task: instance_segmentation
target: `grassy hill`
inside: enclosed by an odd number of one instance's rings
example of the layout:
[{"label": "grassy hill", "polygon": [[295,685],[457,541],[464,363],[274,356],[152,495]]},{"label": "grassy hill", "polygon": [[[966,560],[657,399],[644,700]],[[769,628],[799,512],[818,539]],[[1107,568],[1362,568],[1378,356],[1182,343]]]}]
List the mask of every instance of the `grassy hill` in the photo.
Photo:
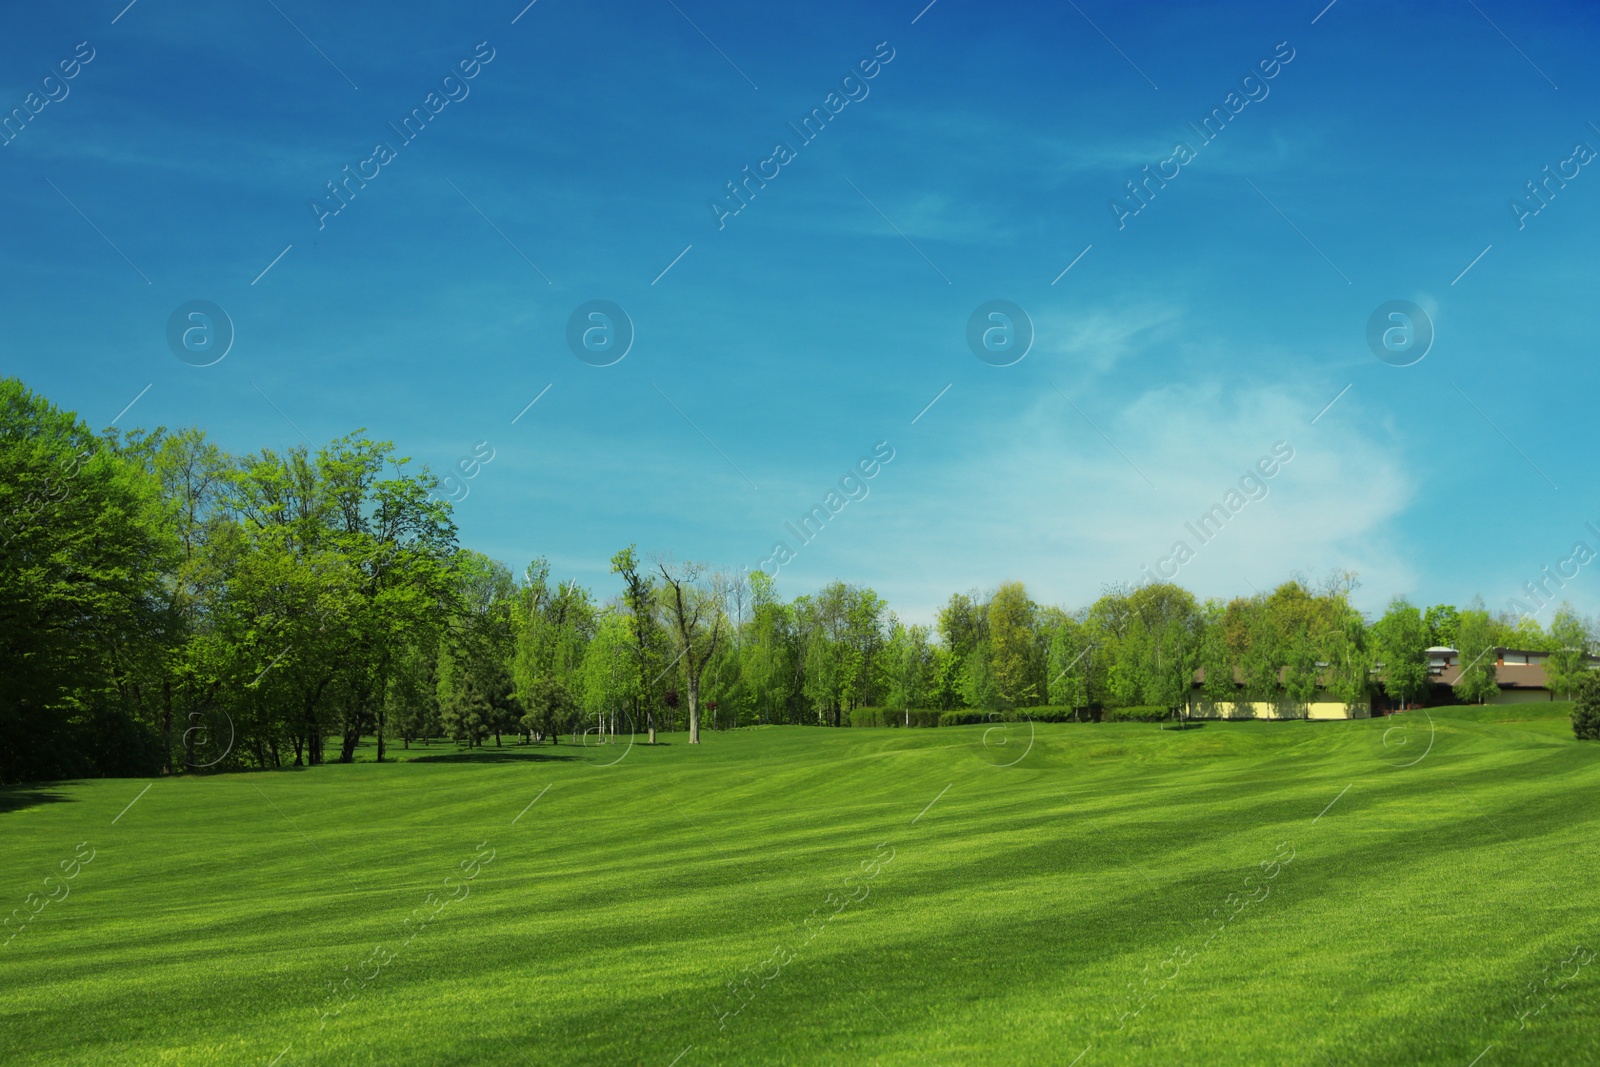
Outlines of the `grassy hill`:
[{"label": "grassy hill", "polygon": [[[402,751],[411,761],[155,781],[102,780],[0,792],[0,907],[39,914],[0,948],[0,1061],[10,1064],[574,1064],[1097,1063],[1470,1064],[1600,1062],[1600,827],[1600,745],[1573,742],[1564,704],[1419,712],[1379,721],[1209,723],[1181,732],[1137,724],[1077,724],[929,730],[762,728],[661,745]],[[78,855],[70,882],[42,881]]]}]

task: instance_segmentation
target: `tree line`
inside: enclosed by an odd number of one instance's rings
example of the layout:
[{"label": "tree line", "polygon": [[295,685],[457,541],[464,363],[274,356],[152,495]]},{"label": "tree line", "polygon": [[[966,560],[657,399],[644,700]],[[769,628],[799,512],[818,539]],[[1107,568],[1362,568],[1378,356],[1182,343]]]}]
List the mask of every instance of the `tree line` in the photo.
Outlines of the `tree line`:
[{"label": "tree line", "polygon": [[872,589],[839,581],[786,601],[764,572],[731,573],[626,546],[610,558],[615,584],[602,598],[536,558],[519,572],[463,546],[434,474],[358,431],[322,446],[229,455],[198,429],[97,432],[10,378],[0,382],[0,782],[348,762],[367,738],[382,761],[389,748],[449,739],[472,746],[655,734],[763,724],[847,725],[857,709],[976,709],[1182,707],[1189,701],[1265,701],[1291,707],[1326,698],[1358,704],[1380,694],[1402,706],[1424,692],[1429,644],[1459,648],[1465,670],[1456,695],[1470,702],[1495,692],[1494,645],[1549,649],[1552,686],[1567,692],[1585,672],[1593,628],[1564,606],[1545,629],[1531,617],[1491,616],[1482,606],[1418,608],[1399,598],[1374,622],[1350,606],[1354,575],[1286,582],[1267,594],[1204,602],[1172,583],[1112,587],[1078,611],[1035,603],[1020,582],[950,597],[931,626],[903,622]]}]

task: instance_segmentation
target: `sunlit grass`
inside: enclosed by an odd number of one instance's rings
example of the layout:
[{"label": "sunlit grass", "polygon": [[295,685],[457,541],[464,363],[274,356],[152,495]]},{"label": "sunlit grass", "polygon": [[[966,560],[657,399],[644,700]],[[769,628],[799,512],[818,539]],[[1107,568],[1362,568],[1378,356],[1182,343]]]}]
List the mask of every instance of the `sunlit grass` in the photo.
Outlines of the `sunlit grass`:
[{"label": "sunlit grass", "polygon": [[119,817],[147,783],[113,779],[0,792],[0,905],[15,908],[86,841],[95,856],[0,952],[0,1062],[23,1064],[106,1063],[644,1063],[1022,1063],[1390,1063],[1504,1064],[1600,1061],[1600,966],[1569,962],[1574,944],[1600,950],[1600,745],[1573,742],[1564,704],[1432,711],[1378,721],[1209,723],[1183,732],[1139,724],[1053,724],[1030,727],[848,730],[773,728],[709,734],[698,750],[673,733],[661,747],[506,746],[483,761],[443,745],[392,753],[410,761],[158,781]]}]

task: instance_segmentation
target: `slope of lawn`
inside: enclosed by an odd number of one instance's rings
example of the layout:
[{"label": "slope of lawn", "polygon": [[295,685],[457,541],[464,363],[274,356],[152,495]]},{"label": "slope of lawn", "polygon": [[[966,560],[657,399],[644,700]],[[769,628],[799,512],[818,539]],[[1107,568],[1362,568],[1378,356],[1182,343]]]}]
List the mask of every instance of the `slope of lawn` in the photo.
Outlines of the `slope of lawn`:
[{"label": "slope of lawn", "polygon": [[[0,791],[0,905],[39,913],[0,948],[0,1061],[9,1064],[838,1064],[1193,1063],[1226,1064],[1600,1063],[1600,951],[1600,744],[1573,741],[1563,705],[1421,711],[1375,722],[1211,722],[1180,732],[1142,724],[1049,724],[1001,728],[879,729],[755,728],[659,745],[412,749],[399,762],[142,781],[104,779]],[[92,849],[72,880],[45,887],[44,877]]]}]

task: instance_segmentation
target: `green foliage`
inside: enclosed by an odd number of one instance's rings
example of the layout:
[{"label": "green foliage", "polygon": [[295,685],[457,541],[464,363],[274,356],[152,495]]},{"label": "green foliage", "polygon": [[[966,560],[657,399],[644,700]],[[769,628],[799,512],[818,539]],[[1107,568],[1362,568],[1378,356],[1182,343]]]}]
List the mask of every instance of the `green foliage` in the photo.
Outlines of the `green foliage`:
[{"label": "green foliage", "polygon": [[1587,672],[1577,684],[1571,715],[1572,730],[1577,740],[1600,740],[1600,672]]},{"label": "green foliage", "polygon": [[1552,693],[1563,695],[1575,694],[1579,685],[1589,674],[1588,650],[1592,641],[1587,623],[1564,602],[1552,618],[1549,635],[1552,648],[1546,662],[1546,671]]},{"label": "green foliage", "polygon": [[1047,663],[1047,698],[1051,704],[1072,707],[1086,707],[1089,702],[1089,679],[1092,650],[1082,624],[1063,613],[1056,610],[1049,620]]},{"label": "green foliage", "polygon": [[630,699],[640,688],[637,659],[635,655],[628,616],[620,612],[605,611],[601,614],[595,634],[587,648],[577,675],[583,710],[598,721],[605,721],[627,713]]},{"label": "green foliage", "polygon": [[6,671],[0,689],[0,784],[40,778],[105,773],[91,749],[97,724],[138,714],[138,704],[129,687],[143,677],[150,650],[169,639],[161,592],[165,573],[177,562],[179,548],[164,520],[159,483],[136,459],[12,379],[0,381],[0,653]]},{"label": "green foliage", "polygon": [[1461,673],[1453,689],[1456,698],[1464,703],[1481,703],[1498,693],[1496,658],[1494,650],[1498,642],[1497,625],[1482,608],[1470,608],[1460,614],[1458,637]]},{"label": "green foliage", "polygon": [[571,730],[576,725],[579,708],[565,684],[553,677],[545,676],[534,681],[525,699],[526,711],[521,720],[523,728],[558,743],[561,733]]},{"label": "green foliage", "polygon": [[941,718],[945,713],[937,709],[906,709],[871,707],[858,707],[850,711],[848,722],[853,727],[936,727],[941,725]]},{"label": "green foliage", "polygon": [[974,648],[987,639],[987,613],[974,595],[953,594],[937,616],[937,629],[944,646],[956,659],[964,661]]},{"label": "green foliage", "polygon": [[1167,721],[1174,718],[1173,709],[1162,706],[1129,706],[1131,707],[1109,708],[1103,709],[1100,721],[1108,723],[1123,722],[1142,722],[1146,723]]},{"label": "green foliage", "polygon": [[1403,705],[1421,694],[1427,679],[1426,649],[1429,641],[1428,629],[1418,609],[1403,598],[1397,597],[1392,600],[1386,613],[1374,627],[1377,654],[1381,664],[1382,685],[1391,698]]},{"label": "green foliage", "polygon": [[991,666],[991,655],[988,645],[979,643],[972,648],[967,655],[963,673],[962,701],[966,706],[994,711],[1011,706],[1000,689]]},{"label": "green foliage", "polygon": [[909,708],[927,706],[935,691],[935,661],[927,627],[919,625],[905,626],[890,614],[890,637],[884,651],[885,672],[887,676],[886,704],[891,707]]},{"label": "green foliage", "polygon": [[851,707],[881,703],[884,651],[883,618],[887,604],[871,590],[835,581],[825,586],[813,597],[799,597],[795,602],[795,627],[804,678],[800,690],[817,723],[838,726]]},{"label": "green foliage", "polygon": [[1027,705],[1039,702],[1042,688],[1038,677],[1041,666],[1036,638],[1038,609],[1028,598],[1023,583],[1009,582],[1001,585],[989,602],[986,611],[988,641],[987,676],[994,693],[982,692],[979,699],[968,701],[975,706],[994,708]]},{"label": "green foliage", "polygon": [[941,646],[934,649],[934,677],[933,702],[937,708],[948,710],[959,706],[962,702],[962,692],[966,687],[965,668],[963,662],[949,649]]},{"label": "green foliage", "polygon": [[1455,648],[1459,637],[1460,613],[1454,606],[1441,604],[1429,606],[1423,618],[1428,630],[1428,639],[1431,646]]}]

